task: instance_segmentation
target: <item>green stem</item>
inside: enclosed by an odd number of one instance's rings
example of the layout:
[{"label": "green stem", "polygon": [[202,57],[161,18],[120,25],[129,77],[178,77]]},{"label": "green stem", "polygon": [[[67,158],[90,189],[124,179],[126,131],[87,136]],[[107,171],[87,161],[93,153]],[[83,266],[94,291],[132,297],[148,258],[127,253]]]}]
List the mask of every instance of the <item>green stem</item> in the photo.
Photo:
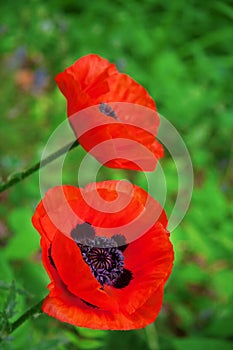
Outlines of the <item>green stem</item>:
[{"label": "green stem", "polygon": [[15,321],[12,323],[8,323],[6,329],[5,327],[5,331],[1,334],[0,341],[0,342],[2,341],[8,336],[12,333],[26,321],[30,318],[38,314],[38,315],[42,313],[42,304],[44,300],[43,298],[42,300],[28,310]]},{"label": "green stem", "polygon": [[53,161],[59,157],[67,152],[68,152],[75,148],[79,145],[78,141],[76,139],[76,141],[69,144],[68,144],[44,159],[40,162],[38,162],[34,165],[26,170],[16,174],[12,176],[9,180],[5,182],[0,184],[0,193],[21,181],[32,174]]},{"label": "green stem", "polygon": [[149,325],[145,328],[145,329],[147,341],[148,346],[150,350],[159,350],[158,334],[157,333],[156,328],[154,323],[153,323]]},{"label": "green stem", "polygon": [[16,329],[20,326],[28,319],[36,314],[40,314],[42,313],[42,309],[41,309],[44,299],[43,299],[35,305],[33,306],[28,310],[14,322],[11,324],[10,325],[10,331],[7,333],[10,334]]}]

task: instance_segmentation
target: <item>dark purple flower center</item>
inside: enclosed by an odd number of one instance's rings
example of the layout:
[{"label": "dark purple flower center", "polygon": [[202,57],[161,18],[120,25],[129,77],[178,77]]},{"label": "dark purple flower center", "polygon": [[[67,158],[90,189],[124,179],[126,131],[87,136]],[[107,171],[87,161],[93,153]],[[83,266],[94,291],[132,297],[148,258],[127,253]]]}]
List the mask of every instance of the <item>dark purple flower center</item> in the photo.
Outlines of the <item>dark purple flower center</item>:
[{"label": "dark purple flower center", "polygon": [[104,237],[95,237],[92,239],[88,238],[77,242],[78,247],[79,247],[83,257],[84,261],[87,263],[96,279],[97,279],[102,286],[105,284],[110,285],[114,285],[114,284],[123,272],[124,264],[124,258],[123,254],[117,247],[117,243],[113,239]]},{"label": "dark purple flower center", "polygon": [[73,238],[80,250],[84,261],[87,263],[91,271],[94,276],[102,286],[107,285],[113,286],[116,288],[122,288],[127,286],[132,278],[132,272],[124,268],[124,257],[123,252],[127,247],[126,241],[124,236],[117,234],[110,238],[103,236],[96,236],[94,228],[87,222],[76,226],[77,227],[71,231],[71,237]]}]

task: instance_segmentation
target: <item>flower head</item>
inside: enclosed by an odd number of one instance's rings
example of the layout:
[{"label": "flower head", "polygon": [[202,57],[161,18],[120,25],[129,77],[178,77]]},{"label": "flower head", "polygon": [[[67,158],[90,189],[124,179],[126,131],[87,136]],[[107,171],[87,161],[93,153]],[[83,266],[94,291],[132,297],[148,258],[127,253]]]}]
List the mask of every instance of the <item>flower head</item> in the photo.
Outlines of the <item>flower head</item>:
[{"label": "flower head", "polygon": [[38,206],[32,220],[33,224],[41,236],[42,260],[51,280],[48,287],[50,291],[43,304],[43,311],[61,321],[80,326],[96,329],[119,329],[123,330],[141,328],[155,320],[162,306],[164,286],[171,272],[174,256],[167,229],[167,218],[161,206],[141,188],[123,181],[108,181],[100,183],[91,184],[82,189],[71,186],[61,186],[50,189]]},{"label": "flower head", "polygon": [[56,81],[61,91],[67,99],[67,111],[69,120],[80,143],[86,151],[91,153],[95,158],[105,165],[112,168],[121,168],[150,171],[154,170],[157,162],[163,155],[163,148],[155,138],[158,130],[159,122],[159,118],[154,101],[143,87],[127,75],[119,72],[114,64],[110,64],[107,60],[102,58],[97,55],[91,54],[81,58],[63,72],[57,75]]}]

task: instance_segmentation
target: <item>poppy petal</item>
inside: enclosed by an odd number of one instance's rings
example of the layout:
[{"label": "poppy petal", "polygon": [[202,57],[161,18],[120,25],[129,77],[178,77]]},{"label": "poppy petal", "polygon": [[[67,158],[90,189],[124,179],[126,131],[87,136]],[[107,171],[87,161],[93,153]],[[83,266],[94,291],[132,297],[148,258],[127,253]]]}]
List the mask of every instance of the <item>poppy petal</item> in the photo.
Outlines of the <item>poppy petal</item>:
[{"label": "poppy petal", "polygon": [[142,189],[125,181],[106,181],[99,183],[93,183],[89,184],[83,189],[79,189],[73,186],[54,187],[48,191],[42,201],[38,206],[32,219],[33,224],[39,232],[52,241],[58,230],[69,237],[73,229],[84,222],[90,223],[95,229],[97,235],[102,235],[107,237],[111,237],[115,234],[119,234],[123,235],[128,243],[136,239],[154,225],[156,221],[160,221],[165,228],[167,225],[167,220],[166,215],[159,204]]},{"label": "poppy petal", "polygon": [[130,283],[127,283],[127,278],[131,277],[126,274],[126,281],[124,287],[124,281],[120,282],[120,286],[116,285],[116,288],[109,286],[105,287],[106,292],[118,301],[119,305],[129,313],[132,313],[144,304],[146,299],[152,295],[161,283],[161,282],[166,280],[170,273],[173,265],[174,255],[172,246],[167,235],[167,231],[161,225],[157,225],[141,237],[133,242],[132,241],[124,252],[125,262],[125,268],[129,271],[133,272],[132,278],[130,278]]},{"label": "poppy petal", "polygon": [[128,330],[142,328],[155,320],[162,306],[163,292],[163,286],[161,285],[156,291],[145,303],[143,306],[132,314],[116,313],[112,313],[106,310],[98,309],[91,307],[89,307],[79,299],[74,297],[67,291],[58,284],[52,284],[48,287],[50,288],[50,293],[43,303],[42,310],[49,315],[58,319],[58,320],[82,327],[86,327],[94,329],[109,330]]},{"label": "poppy petal", "polygon": [[74,63],[71,67],[67,68],[64,72],[58,74],[55,79],[60,89],[63,94],[67,99],[67,105],[68,115],[71,115],[79,110],[93,104],[91,100],[95,99],[109,91],[109,86],[106,80],[110,74],[114,74],[116,70],[115,66],[110,64],[107,60],[103,59],[96,55],[89,55],[83,57]]},{"label": "poppy petal", "polygon": [[61,279],[67,287],[70,292],[76,296],[85,300],[90,303],[98,306],[116,310],[118,307],[115,301],[105,293],[105,292],[94,276],[93,276],[89,267],[84,261],[80,251],[76,243],[61,233],[57,233],[53,241],[52,246],[52,257],[56,266],[59,275]]},{"label": "poppy petal", "polygon": [[119,74],[114,74],[109,77],[108,82],[110,87],[110,91],[104,96],[104,101],[109,102],[127,102],[145,106],[154,110],[156,110],[155,102],[154,101],[143,87],[129,76],[125,74]]},{"label": "poppy petal", "polygon": [[101,108],[102,104],[85,109],[70,117],[70,122],[80,144],[100,162],[108,167],[117,168],[123,167],[128,169],[137,170],[152,171],[155,169],[157,162],[163,155],[163,148],[155,138],[159,124],[159,118],[157,113],[149,108],[134,104],[121,102],[121,103],[104,104],[116,118],[110,118],[103,113],[101,115]]}]

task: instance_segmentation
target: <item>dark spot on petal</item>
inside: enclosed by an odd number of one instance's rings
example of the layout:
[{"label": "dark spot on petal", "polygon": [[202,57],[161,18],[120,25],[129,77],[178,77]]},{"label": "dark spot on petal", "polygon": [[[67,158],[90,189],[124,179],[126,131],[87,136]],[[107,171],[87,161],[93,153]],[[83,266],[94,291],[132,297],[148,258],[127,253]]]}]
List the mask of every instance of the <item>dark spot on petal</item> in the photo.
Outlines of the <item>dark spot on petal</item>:
[{"label": "dark spot on petal", "polygon": [[85,300],[80,298],[81,301],[88,306],[96,309],[99,309],[99,307],[86,301]]},{"label": "dark spot on petal", "polygon": [[89,238],[91,239],[95,237],[95,231],[93,227],[87,222],[85,222],[85,223],[77,225],[76,228],[71,231],[71,237],[75,240],[73,241],[79,242],[79,241],[84,239]]},{"label": "dark spot on petal", "polygon": [[99,108],[100,112],[106,115],[107,116],[114,118],[114,119],[118,120],[118,118],[115,112],[108,104],[104,103],[100,103]]},{"label": "dark spot on petal", "polygon": [[114,283],[113,285],[115,288],[119,288],[120,289],[125,287],[129,285],[130,282],[133,277],[133,275],[131,271],[126,269],[124,269],[123,272]]},{"label": "dark spot on petal", "polygon": [[51,252],[52,245],[51,243],[48,249],[48,257],[50,262],[52,266],[56,269],[56,266],[52,257]]},{"label": "dark spot on petal", "polygon": [[128,244],[126,242],[126,238],[122,235],[118,234],[116,234],[111,237],[117,244],[118,248],[118,249],[122,251],[122,252],[127,248]]}]

